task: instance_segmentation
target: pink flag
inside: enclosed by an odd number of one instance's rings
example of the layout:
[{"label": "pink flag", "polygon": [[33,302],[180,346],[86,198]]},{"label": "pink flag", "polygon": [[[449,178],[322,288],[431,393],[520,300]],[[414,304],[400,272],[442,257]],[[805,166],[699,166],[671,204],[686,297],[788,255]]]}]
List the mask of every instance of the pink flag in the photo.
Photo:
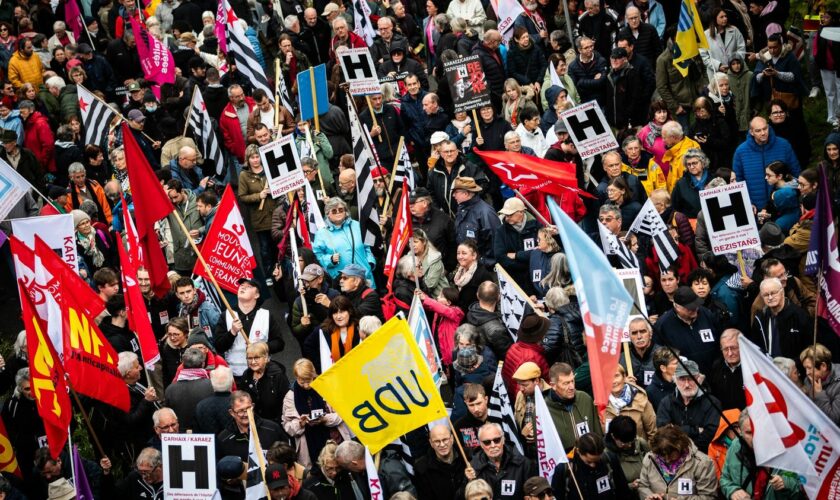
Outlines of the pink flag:
[{"label": "pink flag", "polygon": [[220,0],[217,9],[214,32],[217,38],[219,50],[223,53],[227,54],[226,30],[226,26],[229,21],[233,22],[236,18],[227,0]]},{"label": "pink flag", "polygon": [[173,57],[170,51],[158,40],[149,34],[144,27],[133,15],[130,19],[143,72],[145,79],[160,84],[175,82],[175,65]]},{"label": "pink flag", "polygon": [[77,43],[84,29],[82,17],[78,4],[76,0],[67,0],[65,6],[65,12],[66,24],[71,30]]}]

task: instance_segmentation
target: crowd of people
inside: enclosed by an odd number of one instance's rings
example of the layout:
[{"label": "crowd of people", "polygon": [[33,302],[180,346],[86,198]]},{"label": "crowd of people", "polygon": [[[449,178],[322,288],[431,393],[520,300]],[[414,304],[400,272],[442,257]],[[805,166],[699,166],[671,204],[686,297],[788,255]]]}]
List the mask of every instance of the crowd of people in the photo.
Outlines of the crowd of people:
[{"label": "crowd of people", "polygon": [[[80,19],[67,19],[68,3],[20,0],[0,3],[0,157],[36,188],[13,207],[0,229],[11,236],[10,220],[56,211],[72,215],[81,274],[107,306],[96,322],[115,352],[131,401],[128,413],[91,398],[81,401],[103,450],[81,460],[95,498],[164,499],[161,435],[188,432],[215,435],[219,497],[245,499],[251,421],[266,455],[265,483],[272,499],[371,499],[363,445],[311,382],[417,297],[426,311],[443,370],[441,390],[453,423],[418,429],[404,437],[405,447],[386,448],[376,460],[383,499],[608,499],[725,498],[730,500],[806,498],[797,474],[757,465],[740,364],[739,336],[754,342],[834,423],[840,422],[840,340],[816,311],[819,290],[803,269],[819,191],[826,188],[835,214],[840,213],[840,131],[828,132],[821,150],[812,151],[812,132],[840,127],[840,44],[819,37],[821,29],[840,25],[840,12],[821,11],[818,31],[801,32],[787,0],[523,0],[512,27],[500,32],[493,1],[475,0],[365,0],[371,16],[362,20],[360,1],[229,0],[228,20],[244,30],[262,72],[271,83],[282,76],[294,102],[299,72],[326,64],[330,100],[317,125],[288,111],[245,75],[217,37],[217,1],[79,1]],[[587,286],[586,276],[574,282],[564,249],[539,192],[516,197],[475,151],[504,151],[573,164],[579,189],[557,203],[602,248],[603,232],[625,245],[642,277],[644,312],[629,322],[629,347],[611,381],[607,408],[595,407],[584,327],[576,287]],[[137,276],[161,354],[157,369],[147,371],[121,288],[119,251],[126,225],[121,207],[147,195],[131,189],[122,134],[132,134],[184,224],[171,215],[154,225],[169,268],[170,293],[156,296],[148,269]],[[2,471],[0,499],[75,499],[70,451],[50,456],[30,374],[25,330],[0,360],[3,421],[22,476]],[[227,312],[211,289],[191,274],[198,258],[190,244],[207,238],[225,187],[232,186],[258,263],[253,278],[243,278]],[[272,197],[258,148],[291,133],[309,189],[292,193],[303,201],[310,192],[325,224],[292,261],[288,231],[292,197]],[[761,243],[737,255],[713,253],[698,192],[745,181]],[[620,146],[584,163],[560,113],[593,100],[603,112]],[[390,189],[402,143],[412,165],[409,201],[413,233],[390,282],[383,269],[400,196]],[[444,64],[477,54],[493,102],[472,112],[456,112]],[[558,465],[551,481],[539,476],[535,392],[541,393],[570,462]],[[337,55],[349,48],[368,48],[382,82],[380,94],[351,97]],[[145,80],[132,19],[169,49],[178,68],[174,85]],[[113,126],[100,143],[86,143],[79,93],[82,86],[115,109],[128,128]],[[665,267],[649,236],[628,231],[649,200],[678,244],[678,259]],[[200,89],[223,154],[223,171],[207,160],[206,135],[194,135],[186,122],[194,89]],[[698,11],[709,46],[677,68],[678,26],[690,1]],[[516,329],[501,315],[498,263],[531,302]],[[510,435],[488,414],[499,363],[517,427]],[[360,165],[347,107],[354,105],[371,138],[377,165]],[[369,200],[361,198],[359,168],[369,169],[379,227],[359,218]],[[14,267],[8,243],[3,247],[3,300],[17,302]],[[821,105],[823,92],[828,114],[807,121],[804,109]],[[382,246],[370,245],[368,231],[380,231]],[[616,255],[607,255],[614,268],[626,267]],[[375,31],[372,44],[365,43],[364,27]]]}]

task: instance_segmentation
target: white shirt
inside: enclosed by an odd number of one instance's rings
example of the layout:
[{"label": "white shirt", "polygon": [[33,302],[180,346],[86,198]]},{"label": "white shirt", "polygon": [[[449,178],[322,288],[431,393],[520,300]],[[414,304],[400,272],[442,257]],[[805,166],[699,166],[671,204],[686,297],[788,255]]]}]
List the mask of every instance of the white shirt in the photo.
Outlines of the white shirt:
[{"label": "white shirt", "polygon": [[541,158],[544,156],[548,148],[548,145],[544,136],[540,128],[538,127],[532,132],[527,131],[522,123],[520,123],[515,130],[515,131],[520,138],[523,146],[533,149],[536,155]]}]

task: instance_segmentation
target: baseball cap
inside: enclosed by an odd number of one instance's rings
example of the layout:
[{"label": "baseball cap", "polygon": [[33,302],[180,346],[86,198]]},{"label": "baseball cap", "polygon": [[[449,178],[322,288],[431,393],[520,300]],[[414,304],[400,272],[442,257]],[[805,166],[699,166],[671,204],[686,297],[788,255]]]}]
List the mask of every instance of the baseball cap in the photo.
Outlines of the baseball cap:
[{"label": "baseball cap", "polygon": [[256,279],[243,277],[238,280],[237,281],[237,285],[241,285],[246,282],[257,288],[259,288],[259,283],[255,280]]},{"label": "baseball cap", "polygon": [[551,490],[551,487],[546,478],[539,476],[535,476],[537,477],[532,477],[525,481],[523,488],[526,495],[531,496],[539,496],[545,492]]},{"label": "baseball cap", "polygon": [[141,86],[138,82],[134,81],[130,83],[129,83],[126,89],[130,92],[138,91],[143,90]]},{"label": "baseball cap", "polygon": [[339,6],[334,3],[328,3],[321,14],[321,16],[327,16],[335,12],[339,12]]},{"label": "baseball cap", "polygon": [[524,211],[526,209],[524,203],[520,199],[516,197],[512,197],[507,199],[504,203],[503,207],[498,213],[505,216],[513,214],[520,211]]},{"label": "baseball cap", "polygon": [[449,135],[444,132],[440,131],[435,131],[432,135],[430,139],[430,143],[431,145],[435,145],[449,139]]},{"label": "baseball cap", "polygon": [[289,486],[288,476],[286,472],[286,468],[280,464],[271,464],[266,467],[265,472],[265,477],[266,483],[269,489],[274,489],[286,486]]},{"label": "baseball cap", "polygon": [[674,296],[674,303],[689,309],[697,309],[703,304],[703,300],[688,286],[680,286]]},{"label": "baseball cap", "polygon": [[675,373],[675,377],[687,377],[691,375],[696,377],[701,374],[698,365],[695,361],[688,359],[684,359],[682,363],[678,364]]},{"label": "baseball cap", "polygon": [[90,54],[93,52],[92,48],[89,44],[85,43],[81,43],[79,44],[78,44],[76,52],[79,54],[84,54],[82,55]]},{"label": "baseball cap", "polygon": [[409,195],[409,203],[415,203],[419,199],[425,197],[430,197],[431,195],[427,188],[423,187],[416,187]]},{"label": "baseball cap", "polygon": [[143,123],[146,118],[143,114],[139,109],[133,109],[127,113],[127,119],[138,123]]},{"label": "baseball cap", "polygon": [[358,264],[352,263],[347,265],[341,270],[341,274],[345,276],[354,277],[365,278],[366,272],[364,268]]},{"label": "baseball cap", "polygon": [[301,273],[301,277],[303,280],[310,281],[323,276],[324,274],[323,268],[317,264],[310,264],[305,267],[303,272]]}]

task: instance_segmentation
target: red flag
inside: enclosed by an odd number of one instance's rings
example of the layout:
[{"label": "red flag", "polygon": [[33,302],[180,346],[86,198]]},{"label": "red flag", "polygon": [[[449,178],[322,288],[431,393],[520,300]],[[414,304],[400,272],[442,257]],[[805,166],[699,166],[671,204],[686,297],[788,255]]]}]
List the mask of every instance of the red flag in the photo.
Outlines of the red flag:
[{"label": "red flag", "polygon": [[576,168],[573,163],[559,162],[545,160],[520,153],[504,151],[483,151],[475,149],[475,152],[481,157],[504,184],[525,194],[535,191],[539,191],[560,196],[567,195],[571,191],[592,199],[592,195],[578,188],[578,181],[576,177]]},{"label": "red flag", "polygon": [[[61,311],[63,334],[64,366],[74,390],[127,412],[130,407],[128,390],[117,367],[118,357],[114,349],[106,339],[91,316],[86,313],[81,303],[81,298],[73,293],[62,293],[58,301]],[[56,260],[60,261],[46,244],[38,238],[35,245],[35,254],[42,262],[47,271],[58,279],[61,287],[67,286],[68,282],[79,278],[65,265],[58,266]]]},{"label": "red flag", "polygon": [[[160,355],[155,336],[150,321],[143,296],[138,284],[136,263],[132,261],[122,243],[118,242],[119,259],[122,264],[121,271],[123,287],[125,291],[125,304],[130,330],[134,332],[138,339],[145,367],[149,370],[154,370],[154,364],[160,359]],[[136,239],[132,244],[136,246]]]},{"label": "red flag", "polygon": [[[221,287],[236,294],[239,287],[237,283],[240,278],[254,278],[253,270],[256,266],[256,260],[232,189],[229,184],[224,192],[212,224],[208,231],[201,248],[201,253],[217,281]],[[198,259],[193,270],[194,274],[209,279],[207,271]]]},{"label": "red flag", "polygon": [[393,280],[397,264],[412,234],[412,218],[409,206],[408,187],[405,181],[402,186],[402,192],[394,222],[394,226],[389,247],[384,266],[384,273],[389,277],[388,282],[388,288],[390,291]]},{"label": "red flag", "polygon": [[[311,248],[311,241],[308,240],[309,236],[308,226],[305,228],[301,228],[302,223],[299,216],[303,215],[300,206],[300,201],[296,195],[287,211],[287,215],[283,231],[283,236],[280,242],[277,246],[279,250],[279,257],[282,258],[285,254],[287,246],[289,242],[288,239],[291,234],[292,224],[297,217],[296,230],[305,246],[308,242],[308,247]],[[304,219],[304,226],[306,222]]]},{"label": "red flag", "polygon": [[9,439],[8,433],[2,419],[0,419],[0,472],[4,472],[12,474],[23,480],[23,475],[16,458],[14,450]]},{"label": "red flag", "polygon": [[127,256],[135,269],[145,266],[143,258],[142,249],[139,244],[139,237],[135,226],[128,209],[128,205],[124,197],[122,192],[120,192],[121,204],[121,209],[123,218]]},{"label": "red flag", "polygon": [[304,246],[311,249],[312,248],[311,237],[306,216],[300,208],[299,199],[297,203],[298,207],[296,211],[297,215],[296,230],[299,238]]},{"label": "red flag", "polygon": [[35,313],[28,291],[24,290],[23,284],[19,282],[22,310],[27,339],[27,345],[32,393],[35,399],[38,412],[43,421],[51,456],[55,458],[60,455],[68,438],[69,425],[72,417],[71,405],[60,364],[51,343],[47,338],[42,324]]},{"label": "red flag", "polygon": [[171,287],[167,277],[168,267],[153,226],[157,221],[166,217],[175,209],[136,141],[128,125],[123,123],[123,134],[127,171],[132,192],[134,196],[133,200],[135,217],[140,245],[143,249],[143,258],[146,270],[149,272],[155,294],[160,297],[166,294]]},{"label": "red flag", "polygon": [[53,204],[52,202],[46,202],[41,209],[39,214],[40,216],[55,215],[60,215],[61,213]]}]

